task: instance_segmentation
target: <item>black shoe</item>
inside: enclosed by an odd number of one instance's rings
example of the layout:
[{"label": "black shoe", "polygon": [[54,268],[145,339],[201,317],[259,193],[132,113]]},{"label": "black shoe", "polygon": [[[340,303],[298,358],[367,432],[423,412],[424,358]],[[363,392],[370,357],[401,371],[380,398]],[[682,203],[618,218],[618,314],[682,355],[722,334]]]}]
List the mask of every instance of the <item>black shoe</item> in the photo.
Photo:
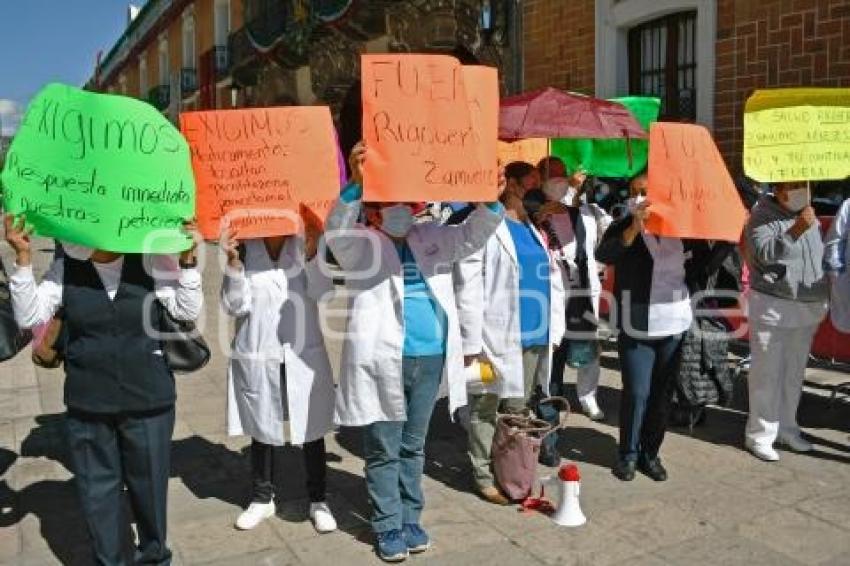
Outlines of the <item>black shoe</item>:
[{"label": "black shoe", "polygon": [[632,461],[624,461],[620,460],[615,466],[612,471],[616,477],[623,481],[630,481],[634,480],[636,473],[636,463]]},{"label": "black shoe", "polygon": [[655,481],[659,482],[667,480],[668,476],[667,472],[661,463],[660,458],[657,457],[652,459],[641,458],[639,461],[638,467],[640,471]]},{"label": "black shoe", "polygon": [[560,457],[556,450],[547,449],[541,446],[541,448],[538,459],[539,464],[548,467],[555,467],[559,466],[560,462]]}]

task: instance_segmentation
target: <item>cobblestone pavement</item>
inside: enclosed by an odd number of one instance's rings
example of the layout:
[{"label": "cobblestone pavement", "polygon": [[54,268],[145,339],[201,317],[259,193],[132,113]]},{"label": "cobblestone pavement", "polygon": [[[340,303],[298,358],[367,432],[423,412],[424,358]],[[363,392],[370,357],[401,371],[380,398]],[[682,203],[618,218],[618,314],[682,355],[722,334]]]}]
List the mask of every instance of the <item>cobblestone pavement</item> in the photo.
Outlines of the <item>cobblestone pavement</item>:
[{"label": "cobblestone pavement", "polygon": [[[409,561],[415,564],[594,564],[724,564],[800,564],[847,565],[850,561],[850,406],[847,402],[829,403],[829,384],[850,379],[845,373],[811,368],[800,411],[800,422],[818,450],[806,456],[783,452],[781,463],[761,463],[741,449],[746,402],[745,377],[740,378],[734,409],[710,410],[706,424],[691,435],[685,430],[673,430],[661,450],[671,479],[659,484],[641,476],[627,485],[610,475],[616,447],[616,412],[620,393],[615,354],[608,349],[603,357],[602,406],[610,413],[606,423],[598,424],[574,414],[559,444],[564,457],[579,463],[582,474],[582,506],[590,521],[578,530],[555,527],[547,517],[487,505],[470,492],[463,429],[449,421],[443,404],[437,409],[428,442],[425,487],[427,505],[423,520],[434,541],[433,550]],[[304,475],[297,449],[286,448],[279,453],[279,514],[251,532],[237,532],[232,525],[249,492],[247,440],[225,436],[225,360],[217,335],[220,321],[226,337],[227,322],[218,315],[219,270],[212,262],[206,269],[206,336],[216,352],[209,366],[197,374],[178,377],[178,403],[169,499],[169,531],[176,564],[374,564],[357,430],[343,430],[329,436],[329,501],[340,522],[338,533],[317,536],[306,518]],[[26,352],[0,366],[0,564],[90,564],[85,528],[77,502],[63,442],[62,372],[34,369]],[[43,244],[37,267],[43,269],[50,246]],[[329,344],[333,360],[338,359],[338,343]],[[8,249],[2,248],[8,266]]]}]

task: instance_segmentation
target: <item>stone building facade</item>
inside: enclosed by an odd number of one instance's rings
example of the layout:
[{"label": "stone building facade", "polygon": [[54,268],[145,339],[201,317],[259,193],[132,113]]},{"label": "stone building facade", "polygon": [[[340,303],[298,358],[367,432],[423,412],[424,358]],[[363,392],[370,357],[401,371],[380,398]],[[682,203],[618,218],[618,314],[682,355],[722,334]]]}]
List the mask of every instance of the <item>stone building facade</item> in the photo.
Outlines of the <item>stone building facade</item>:
[{"label": "stone building facade", "polygon": [[131,11],[126,31],[100,62],[89,86],[94,89],[144,98],[174,119],[184,110],[291,104],[329,104],[338,122],[344,150],[359,137],[359,66],[361,53],[388,52],[419,52],[452,53],[469,63],[476,62],[500,67],[504,92],[515,92],[521,88],[520,33],[520,1],[512,0],[148,0],[140,11]]}]

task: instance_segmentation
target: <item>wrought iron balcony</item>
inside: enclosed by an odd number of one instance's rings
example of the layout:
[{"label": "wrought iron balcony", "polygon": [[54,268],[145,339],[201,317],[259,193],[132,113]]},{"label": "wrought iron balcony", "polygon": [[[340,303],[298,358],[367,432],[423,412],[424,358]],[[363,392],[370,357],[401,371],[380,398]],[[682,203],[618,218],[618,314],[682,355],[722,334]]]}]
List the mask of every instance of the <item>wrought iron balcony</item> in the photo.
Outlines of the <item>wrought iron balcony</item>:
[{"label": "wrought iron balcony", "polygon": [[161,111],[165,110],[170,105],[170,85],[166,84],[155,86],[149,90],[148,97],[148,102],[157,109]]},{"label": "wrought iron balcony", "polygon": [[230,71],[230,55],[228,45],[217,45],[212,48],[213,58],[213,66],[215,74],[217,80],[220,80],[228,76]]},{"label": "wrought iron balcony", "polygon": [[197,69],[185,67],[181,69],[180,76],[181,95],[185,97],[192,94],[198,90]]}]

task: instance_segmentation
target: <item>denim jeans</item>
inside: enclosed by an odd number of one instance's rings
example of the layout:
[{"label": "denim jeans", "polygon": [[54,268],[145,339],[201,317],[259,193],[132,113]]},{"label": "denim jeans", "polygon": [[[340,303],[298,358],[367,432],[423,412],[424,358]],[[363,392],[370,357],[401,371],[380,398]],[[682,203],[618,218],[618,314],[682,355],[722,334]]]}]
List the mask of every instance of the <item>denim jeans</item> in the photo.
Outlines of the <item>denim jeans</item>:
[{"label": "denim jeans", "polygon": [[381,421],[365,426],[363,433],[366,483],[372,507],[372,525],[374,532],[379,533],[394,529],[401,529],[403,524],[412,523],[418,524],[424,504],[421,481],[424,465],[424,446],[444,367],[444,355],[436,356],[404,357],[402,364],[403,383],[407,421]]},{"label": "denim jeans", "polygon": [[649,460],[657,457],[666,430],[669,404],[669,391],[678,370],[682,339],[682,334],[660,338],[635,339],[620,331],[618,340],[619,354],[623,384],[622,399],[620,405],[620,437],[619,452],[621,460],[636,462],[639,457]]}]

